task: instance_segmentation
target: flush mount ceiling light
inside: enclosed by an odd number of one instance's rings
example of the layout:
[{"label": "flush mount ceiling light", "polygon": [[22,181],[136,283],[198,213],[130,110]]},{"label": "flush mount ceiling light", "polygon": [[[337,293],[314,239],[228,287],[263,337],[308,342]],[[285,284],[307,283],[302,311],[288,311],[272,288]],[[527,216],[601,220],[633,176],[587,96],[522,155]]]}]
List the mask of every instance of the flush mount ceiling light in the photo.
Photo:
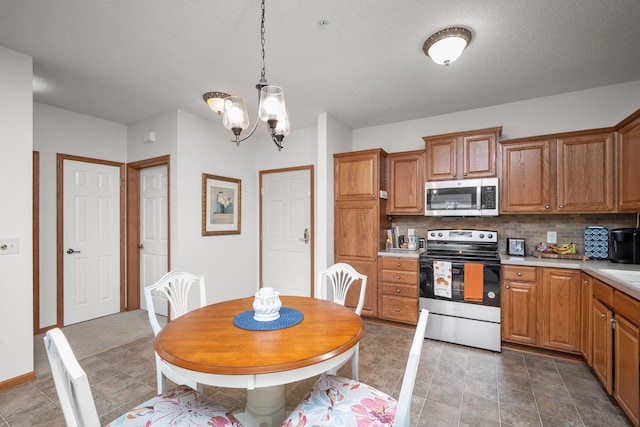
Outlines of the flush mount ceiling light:
[{"label": "flush mount ceiling light", "polygon": [[258,93],[258,112],[253,127],[246,137],[240,138],[241,133],[249,127],[249,119],[245,101],[242,97],[229,95],[223,92],[208,92],[202,96],[212,110],[222,115],[223,125],[234,133],[236,145],[252,136],[258,125],[258,118],[266,124],[273,141],[280,151],[283,147],[282,139],[290,133],[289,114],[285,104],[283,90],[280,86],[269,85],[265,77],[265,0],[261,1],[261,77],[256,86]]},{"label": "flush mount ceiling light", "polygon": [[471,40],[472,36],[470,31],[464,28],[458,27],[450,27],[437,32],[429,37],[424,43],[423,48],[424,53],[432,59],[435,63],[447,66],[458,58]]},{"label": "flush mount ceiling light", "polygon": [[205,100],[211,109],[219,115],[223,114],[224,108],[224,100],[231,95],[223,92],[208,92],[203,95],[204,102]]}]

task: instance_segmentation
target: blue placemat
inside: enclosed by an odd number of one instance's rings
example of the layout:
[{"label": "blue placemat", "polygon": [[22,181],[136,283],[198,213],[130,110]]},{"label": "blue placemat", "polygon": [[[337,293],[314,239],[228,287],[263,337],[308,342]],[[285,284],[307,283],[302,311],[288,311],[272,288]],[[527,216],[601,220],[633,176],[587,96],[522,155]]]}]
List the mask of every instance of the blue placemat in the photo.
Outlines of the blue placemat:
[{"label": "blue placemat", "polygon": [[293,326],[301,322],[304,316],[299,310],[285,307],[281,307],[279,312],[280,316],[278,319],[270,321],[258,321],[253,318],[254,314],[254,310],[250,310],[240,313],[235,317],[233,322],[236,327],[247,330],[263,331],[283,329]]}]

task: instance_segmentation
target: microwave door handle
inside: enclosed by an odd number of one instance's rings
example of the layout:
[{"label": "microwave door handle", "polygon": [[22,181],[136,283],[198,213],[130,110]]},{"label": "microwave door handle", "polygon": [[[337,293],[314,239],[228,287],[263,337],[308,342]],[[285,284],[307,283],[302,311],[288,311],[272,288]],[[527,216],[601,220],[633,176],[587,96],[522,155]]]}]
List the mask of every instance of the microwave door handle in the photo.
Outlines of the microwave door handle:
[{"label": "microwave door handle", "polygon": [[477,196],[476,194],[476,208],[480,211],[482,208],[482,203],[481,199],[482,191],[482,184],[480,183],[481,184],[476,187]]}]

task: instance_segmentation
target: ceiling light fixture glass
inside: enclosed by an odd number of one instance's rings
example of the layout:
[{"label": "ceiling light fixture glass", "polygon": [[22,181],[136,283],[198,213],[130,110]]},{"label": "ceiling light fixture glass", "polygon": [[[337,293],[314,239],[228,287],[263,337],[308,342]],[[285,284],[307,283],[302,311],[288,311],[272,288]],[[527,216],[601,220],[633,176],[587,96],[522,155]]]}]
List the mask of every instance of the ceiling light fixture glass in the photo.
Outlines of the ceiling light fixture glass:
[{"label": "ceiling light fixture glass", "polygon": [[224,108],[224,100],[231,95],[223,92],[208,92],[203,95],[204,102],[205,100],[211,109],[219,115],[223,114]]},{"label": "ceiling light fixture glass", "polygon": [[289,113],[285,103],[283,91],[281,87],[268,84],[265,75],[265,0],[262,0],[261,7],[261,76],[256,86],[258,93],[258,113],[252,129],[247,136],[240,138],[242,132],[249,127],[250,123],[245,101],[242,97],[229,95],[223,92],[208,92],[203,95],[203,99],[208,103],[212,110],[222,114],[222,119],[224,127],[232,131],[235,137],[234,141],[238,145],[253,135],[258,125],[258,118],[265,123],[271,136],[279,151],[283,148],[282,141],[290,132]]},{"label": "ceiling light fixture glass", "polygon": [[437,32],[433,34],[424,42],[423,49],[424,53],[432,59],[435,63],[447,66],[451,63],[458,59],[462,52],[471,41],[472,36],[470,31],[461,27],[450,27]]}]

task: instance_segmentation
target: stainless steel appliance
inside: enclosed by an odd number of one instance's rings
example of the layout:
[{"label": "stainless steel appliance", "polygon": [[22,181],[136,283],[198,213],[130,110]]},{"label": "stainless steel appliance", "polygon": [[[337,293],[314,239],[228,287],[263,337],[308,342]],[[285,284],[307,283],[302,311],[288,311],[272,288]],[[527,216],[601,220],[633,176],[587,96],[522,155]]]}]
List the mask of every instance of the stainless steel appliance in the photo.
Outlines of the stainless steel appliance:
[{"label": "stainless steel appliance", "polygon": [[425,216],[497,216],[499,211],[498,194],[498,178],[484,178],[480,179],[470,179],[451,181],[433,181],[425,183]]},{"label": "stainless steel appliance", "polygon": [[628,264],[640,264],[640,228],[623,228],[619,229],[615,229],[610,232],[610,262]]},{"label": "stainless steel appliance", "polygon": [[419,258],[420,270],[420,307],[430,310],[430,318],[425,337],[433,339],[501,352],[501,307],[500,264],[497,232],[489,230],[467,230],[439,229],[428,231],[426,250]]}]

